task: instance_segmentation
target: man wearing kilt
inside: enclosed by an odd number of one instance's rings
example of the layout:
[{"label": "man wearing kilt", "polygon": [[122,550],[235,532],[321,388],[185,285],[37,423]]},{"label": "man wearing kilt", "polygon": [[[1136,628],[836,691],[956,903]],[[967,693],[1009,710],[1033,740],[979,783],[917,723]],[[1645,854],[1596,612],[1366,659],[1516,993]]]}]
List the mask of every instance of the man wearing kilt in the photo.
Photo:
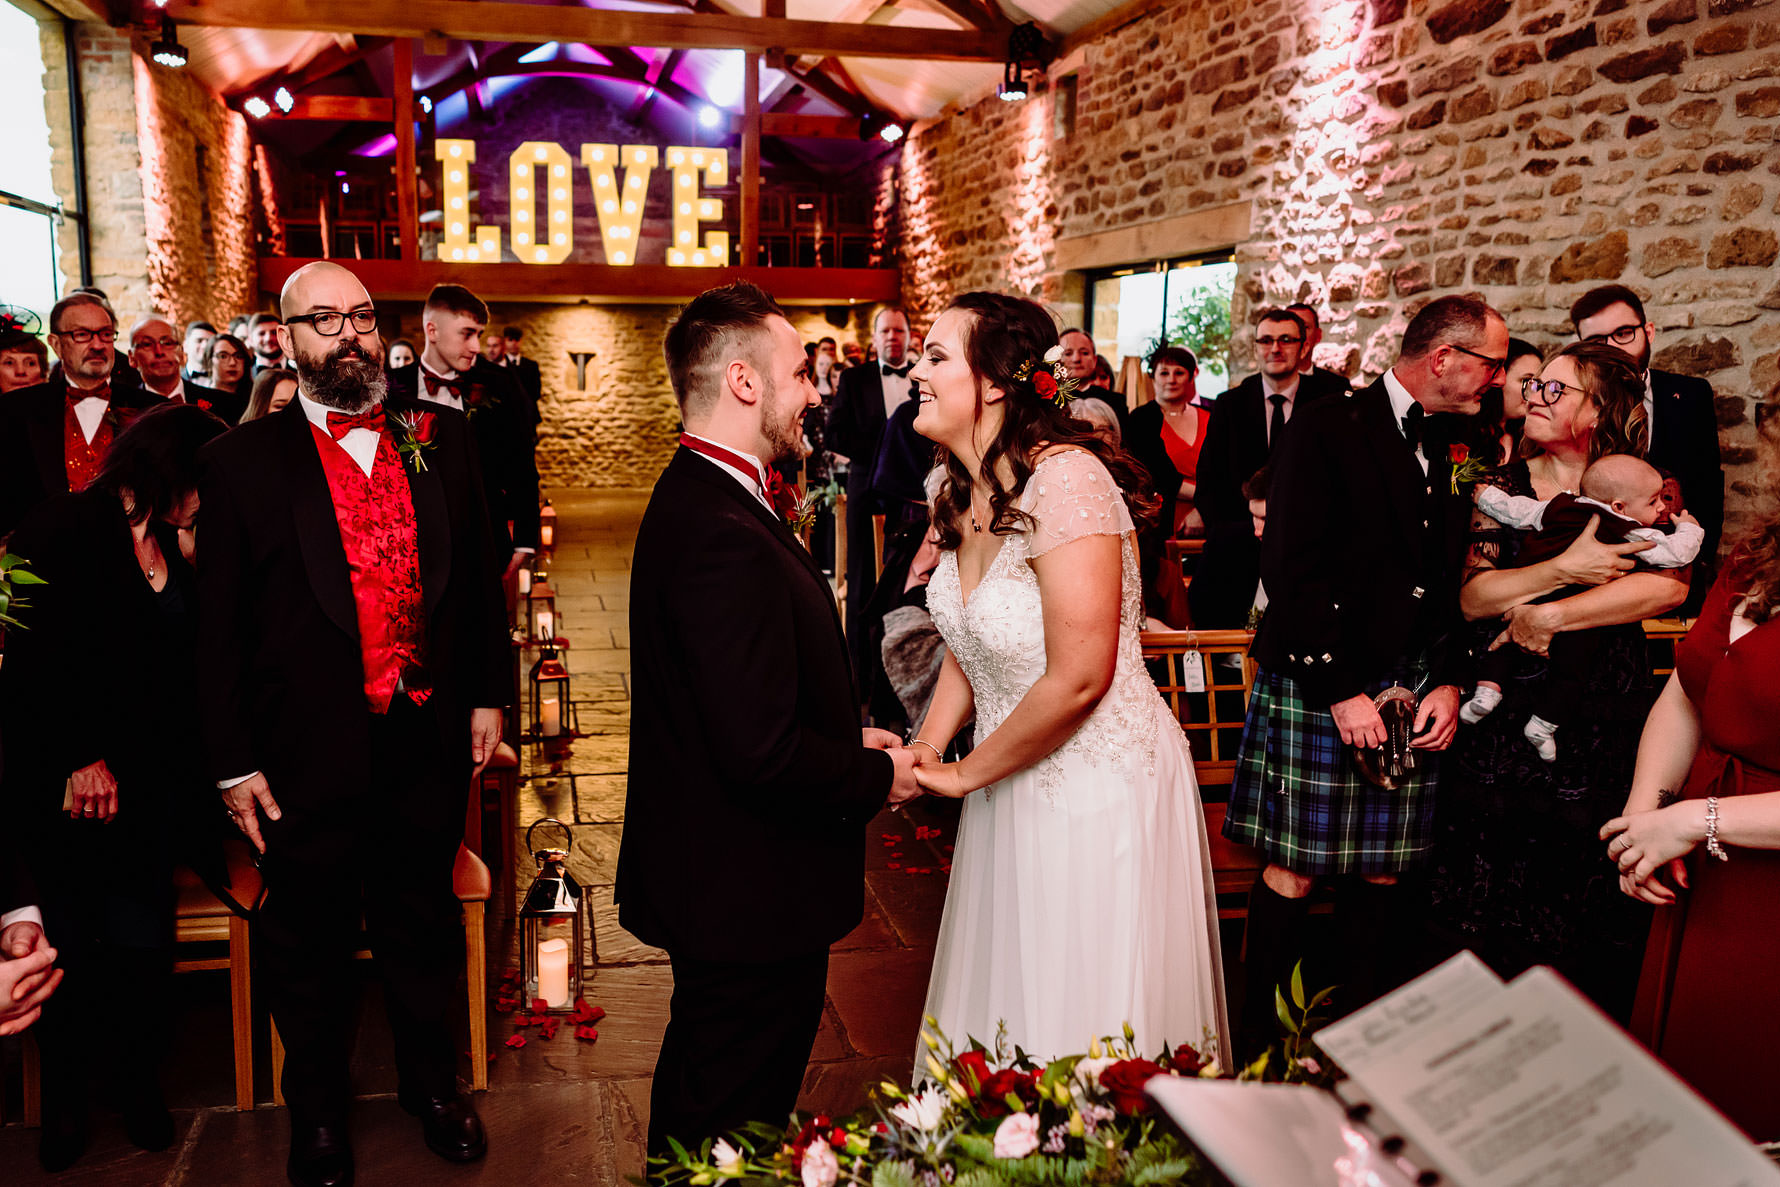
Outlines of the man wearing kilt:
[{"label": "man wearing kilt", "polygon": [[[1224,829],[1226,838],[1262,849],[1269,863],[1252,888],[1248,924],[1243,1046],[1251,1058],[1273,1035],[1273,993],[1302,955],[1309,895],[1321,879],[1343,877],[1337,914],[1343,968],[1313,973],[1319,984],[1339,983],[1342,1010],[1357,1008],[1388,986],[1373,983],[1378,959],[1400,941],[1407,894],[1396,883],[1431,853],[1438,752],[1452,740],[1466,667],[1457,597],[1471,511],[1469,491],[1453,471],[1464,458],[1452,428],[1504,379],[1509,334],[1502,316],[1475,298],[1452,296],[1432,301],[1410,320],[1394,367],[1362,392],[1309,405],[1272,460],[1261,578],[1270,599],[1251,652],[1258,665]],[[1411,745],[1420,753],[1416,771],[1393,792],[1375,787],[1356,770],[1346,747],[1382,747],[1387,735],[1373,695],[1397,683],[1421,696]]]}]

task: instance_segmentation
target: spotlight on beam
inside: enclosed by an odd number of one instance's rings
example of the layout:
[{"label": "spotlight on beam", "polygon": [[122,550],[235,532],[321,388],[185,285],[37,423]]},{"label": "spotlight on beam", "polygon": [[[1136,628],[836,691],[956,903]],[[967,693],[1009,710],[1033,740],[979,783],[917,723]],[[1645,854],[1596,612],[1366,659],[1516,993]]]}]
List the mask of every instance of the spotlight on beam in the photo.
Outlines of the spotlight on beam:
[{"label": "spotlight on beam", "polygon": [[1022,101],[1028,97],[1028,88],[1017,63],[1009,62],[998,92],[999,98],[1006,102]]},{"label": "spotlight on beam", "polygon": [[1024,73],[1029,69],[1043,70],[1051,49],[1039,25],[1029,22],[1014,27],[1009,34],[1008,56],[1003,79],[998,92],[1000,99],[1010,102],[1024,100],[1030,94]]},{"label": "spotlight on beam", "polygon": [[722,114],[717,108],[708,105],[701,108],[698,114],[698,121],[700,126],[707,129],[716,129],[722,121]]},{"label": "spotlight on beam", "polygon": [[257,96],[251,96],[243,103],[243,107],[247,114],[256,119],[262,119],[270,113],[271,107],[264,98]]},{"label": "spotlight on beam", "polygon": [[429,96],[422,94],[419,98],[419,104],[424,114],[431,114],[435,105]]},{"label": "spotlight on beam", "polygon": [[274,103],[282,113],[288,114],[294,108],[294,98],[286,87],[280,85],[275,92],[273,98]]},{"label": "spotlight on beam", "polygon": [[860,140],[868,141],[874,137],[893,144],[902,139],[906,130],[900,121],[878,112],[870,112],[861,116],[858,135]]},{"label": "spotlight on beam", "polygon": [[151,57],[156,63],[169,68],[182,68],[188,63],[187,52],[178,39],[176,26],[170,17],[162,15],[160,37],[151,44]]},{"label": "spotlight on beam", "polygon": [[899,121],[888,121],[878,134],[884,142],[893,144],[898,142],[905,136],[905,129]]}]

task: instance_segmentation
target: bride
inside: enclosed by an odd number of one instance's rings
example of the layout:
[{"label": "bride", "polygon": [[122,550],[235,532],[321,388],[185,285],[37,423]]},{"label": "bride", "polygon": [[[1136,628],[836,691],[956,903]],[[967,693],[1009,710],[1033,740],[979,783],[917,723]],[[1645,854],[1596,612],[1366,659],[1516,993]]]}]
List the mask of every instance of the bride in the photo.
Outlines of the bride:
[{"label": "bride", "polygon": [[[1230,1067],[1215,896],[1196,780],[1185,737],[1143,666],[1139,642],[1143,613],[1131,508],[1142,496],[1139,475],[1125,454],[1103,444],[1065,411],[1068,387],[1052,375],[1058,336],[1050,314],[1029,300],[980,291],[959,296],[935,321],[912,373],[921,400],[914,428],[948,450],[934,499],[933,524],[943,551],[927,599],[948,650],[929,712],[911,745],[919,756],[915,777],[929,794],[965,799],[925,1013],[960,1050],[973,1038],[992,1045],[1003,1023],[1009,1040],[1040,1061],[1078,1052],[1129,1022],[1141,1053],[1185,1043]],[[940,761],[953,736],[975,716],[977,746],[959,763]]]}]

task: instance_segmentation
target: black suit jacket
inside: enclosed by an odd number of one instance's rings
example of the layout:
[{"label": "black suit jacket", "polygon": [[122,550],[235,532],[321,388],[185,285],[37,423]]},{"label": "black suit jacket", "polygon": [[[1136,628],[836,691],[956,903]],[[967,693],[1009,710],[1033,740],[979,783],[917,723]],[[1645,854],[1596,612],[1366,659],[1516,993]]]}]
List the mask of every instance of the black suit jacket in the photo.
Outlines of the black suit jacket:
[{"label": "black suit jacket", "polygon": [[534,427],[541,422],[541,402],[542,398],[541,371],[538,362],[528,357],[521,357],[515,363],[502,367],[513,376],[525,399],[531,422]]},{"label": "black suit jacket", "polygon": [[[0,537],[13,530],[30,509],[69,489],[63,436],[67,395],[66,383],[58,378],[0,396]],[[125,414],[149,406],[150,401],[131,374],[113,377],[112,411]]]},{"label": "black suit jacket", "polygon": [[[327,477],[300,400],[226,434],[206,447],[198,573],[200,595],[199,702],[210,775],[217,781],[263,771],[281,805],[345,802],[375,794],[370,772],[370,720],[353,592]],[[415,513],[426,624],[426,666],[432,678],[442,745],[469,769],[469,710],[511,702],[509,644],[473,444],[462,414],[433,407],[436,432],[423,472],[404,464]]]},{"label": "black suit jacket", "polygon": [[0,916],[38,903],[35,890],[29,878],[23,861],[17,851],[16,839],[11,836],[0,840]]},{"label": "black suit jacket", "polygon": [[[1194,626],[1201,628],[1238,629],[1246,626],[1260,574],[1260,542],[1255,539],[1243,485],[1269,462],[1268,424],[1271,414],[1258,372],[1223,394],[1213,403],[1199,457],[1195,505],[1205,523],[1205,548],[1187,592]],[[1287,434],[1310,405],[1347,390],[1303,376],[1293,406]]]},{"label": "black suit jacket", "polygon": [[1699,559],[1693,567],[1690,596],[1682,613],[1696,614],[1716,575],[1716,559],[1723,531],[1725,487],[1713,388],[1706,380],[1652,369],[1650,375],[1654,414],[1647,460],[1678,479],[1686,509],[1698,519],[1706,535]]},{"label": "black suit jacket", "polygon": [[[529,403],[514,372],[479,357],[471,369],[458,378],[465,387],[465,410],[479,456],[497,567],[504,567],[513,548],[538,548],[539,539],[539,479],[535,460],[536,436]],[[441,407],[430,402],[418,403],[419,363],[391,371],[389,405],[395,410]]]},{"label": "black suit jacket", "polygon": [[891,790],[893,763],[887,754],[862,748],[858,712],[840,621],[827,580],[785,525],[729,475],[683,447],[658,481],[639,530],[631,574],[631,752],[625,828],[618,862],[616,892],[624,928],[677,956],[714,961],[759,962],[823,950],[857,925],[862,916],[865,829]]},{"label": "black suit jacket", "polygon": [[826,436],[829,449],[850,459],[847,489],[850,513],[856,506],[867,517],[877,509],[871,490],[874,464],[887,421],[879,364],[873,363],[846,369],[838,378],[833,406],[827,417]]},{"label": "black suit jacket", "polygon": [[1432,441],[1423,448],[1431,462],[1425,476],[1395,420],[1383,380],[1349,397],[1316,401],[1296,412],[1274,458],[1260,571],[1270,599],[1250,652],[1263,668],[1296,678],[1312,706],[1325,707],[1364,691],[1369,683],[1385,678],[1404,657],[1429,650],[1434,685],[1465,683],[1470,664],[1461,644],[1458,591],[1472,506],[1467,492],[1451,493],[1452,464],[1445,446]]}]

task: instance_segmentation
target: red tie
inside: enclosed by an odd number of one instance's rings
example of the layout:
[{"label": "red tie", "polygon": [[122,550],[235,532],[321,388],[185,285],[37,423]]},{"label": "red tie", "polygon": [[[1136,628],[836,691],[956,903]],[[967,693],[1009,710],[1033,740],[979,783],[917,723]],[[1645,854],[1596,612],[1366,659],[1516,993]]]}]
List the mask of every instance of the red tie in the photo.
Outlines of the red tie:
[{"label": "red tie", "polygon": [[110,399],[110,384],[108,379],[95,387],[83,389],[68,385],[66,389],[67,399],[70,404],[75,404],[89,398]]},{"label": "red tie", "polygon": [[682,446],[747,474],[753,475],[758,487],[774,511],[783,518],[796,508],[800,496],[795,484],[787,484],[778,472],[769,468],[764,470],[754,461],[719,445],[683,433],[679,441]]},{"label": "red tie", "polygon": [[329,431],[334,440],[339,441],[351,430],[357,428],[364,428],[381,434],[386,426],[383,406],[379,405],[366,412],[354,414],[332,411],[327,414],[327,420]]}]

